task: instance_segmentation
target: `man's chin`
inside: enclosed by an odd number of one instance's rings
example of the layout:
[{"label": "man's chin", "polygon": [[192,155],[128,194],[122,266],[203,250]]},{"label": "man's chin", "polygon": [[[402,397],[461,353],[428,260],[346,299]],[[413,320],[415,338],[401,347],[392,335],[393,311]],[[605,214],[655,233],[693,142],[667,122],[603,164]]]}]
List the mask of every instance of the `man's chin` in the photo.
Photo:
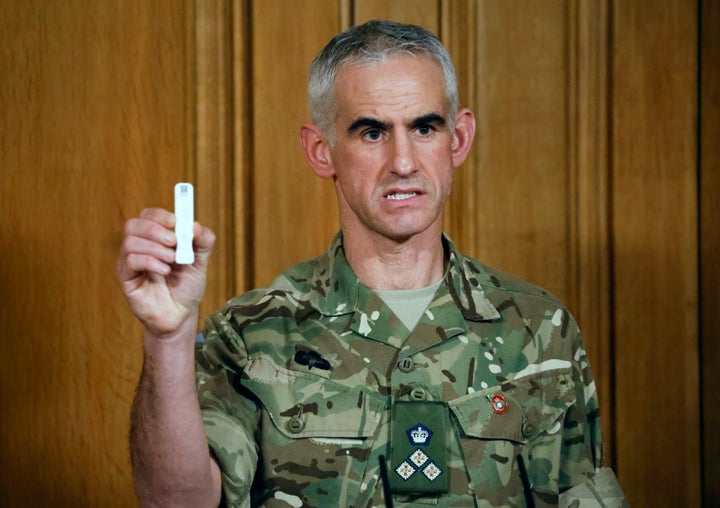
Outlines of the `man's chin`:
[{"label": "man's chin", "polygon": [[382,233],[382,235],[396,243],[401,244],[406,243],[415,239],[420,236],[424,235],[428,230],[432,229],[432,225],[424,227],[412,226],[401,227],[400,225],[396,225],[393,227],[388,228]]}]

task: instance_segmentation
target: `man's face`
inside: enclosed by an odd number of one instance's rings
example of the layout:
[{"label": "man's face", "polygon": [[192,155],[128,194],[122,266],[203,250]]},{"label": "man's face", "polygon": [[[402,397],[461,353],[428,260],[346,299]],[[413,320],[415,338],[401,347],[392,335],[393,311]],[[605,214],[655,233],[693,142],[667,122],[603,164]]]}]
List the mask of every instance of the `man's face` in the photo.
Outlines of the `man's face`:
[{"label": "man's face", "polygon": [[451,189],[454,169],[460,162],[453,157],[454,137],[451,131],[445,87],[440,67],[428,58],[404,55],[392,57],[384,62],[342,68],[336,78],[336,95],[335,144],[329,150],[338,197],[343,228],[350,234],[378,235],[398,242],[431,229],[433,234],[442,231],[442,211]]}]

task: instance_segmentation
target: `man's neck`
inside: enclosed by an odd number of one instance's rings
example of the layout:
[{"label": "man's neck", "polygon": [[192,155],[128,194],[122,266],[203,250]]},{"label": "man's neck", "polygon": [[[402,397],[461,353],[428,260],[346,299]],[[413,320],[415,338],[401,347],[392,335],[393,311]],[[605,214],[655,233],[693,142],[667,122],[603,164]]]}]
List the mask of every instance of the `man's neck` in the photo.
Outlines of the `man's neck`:
[{"label": "man's neck", "polygon": [[445,256],[440,232],[428,231],[403,241],[396,241],[382,237],[358,238],[348,232],[344,233],[343,243],[346,257],[351,267],[362,283],[373,289],[416,289],[432,285],[442,278],[444,271],[444,260]]}]

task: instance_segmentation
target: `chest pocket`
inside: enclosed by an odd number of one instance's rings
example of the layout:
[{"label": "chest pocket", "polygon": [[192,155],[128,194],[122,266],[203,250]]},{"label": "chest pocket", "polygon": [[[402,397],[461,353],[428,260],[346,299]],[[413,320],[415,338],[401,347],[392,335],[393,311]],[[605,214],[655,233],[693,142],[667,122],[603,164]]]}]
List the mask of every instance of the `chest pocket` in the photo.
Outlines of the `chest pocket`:
[{"label": "chest pocket", "polygon": [[[527,443],[550,428],[575,400],[574,385],[568,368],[561,371],[552,371],[531,375],[500,386],[493,387],[450,401],[449,406],[455,415],[464,433],[469,437],[492,439],[505,439],[521,443]],[[508,407],[500,409],[495,405],[500,401]],[[499,399],[492,400],[497,395]]]},{"label": "chest pocket", "polygon": [[257,355],[250,360],[244,370],[242,385],[258,397],[277,430],[285,436],[292,439],[317,437],[352,438],[369,438],[373,436],[379,424],[385,404],[384,399],[374,398],[360,386],[347,386],[311,372],[300,372],[278,366],[272,359],[264,355]]},{"label": "chest pocket", "polygon": [[517,459],[519,454],[532,461],[526,465],[531,476],[542,473],[543,477],[537,481],[552,490],[556,485],[562,442],[564,415],[575,402],[574,384],[568,368],[537,373],[452,400],[448,404],[458,424],[459,438],[472,484],[477,498],[503,503],[523,499],[523,485]]},{"label": "chest pocket", "polygon": [[385,400],[373,395],[361,384],[345,385],[329,378],[325,372],[297,371],[277,365],[270,356],[260,354],[253,356],[245,367],[241,384],[259,399],[262,409],[258,440],[260,462],[258,473],[263,477],[253,495],[253,504],[271,507],[291,504],[299,506],[360,506],[359,502],[372,494],[372,489],[366,488],[377,468],[376,461],[369,461],[380,422],[385,412]]}]

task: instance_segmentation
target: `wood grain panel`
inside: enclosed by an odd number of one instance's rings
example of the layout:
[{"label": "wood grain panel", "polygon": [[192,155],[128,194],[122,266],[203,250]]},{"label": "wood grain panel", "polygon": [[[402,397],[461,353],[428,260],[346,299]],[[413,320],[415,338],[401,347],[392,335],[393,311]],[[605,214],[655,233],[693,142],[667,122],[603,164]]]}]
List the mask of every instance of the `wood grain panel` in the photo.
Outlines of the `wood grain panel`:
[{"label": "wood grain panel", "polygon": [[614,243],[614,287],[617,448],[617,469],[631,506],[700,506],[698,327],[696,140],[696,1],[653,2],[649,0],[614,3],[612,142],[613,147],[612,204]]},{"label": "wood grain panel", "polygon": [[307,104],[307,67],[316,54],[340,29],[341,13],[336,1],[290,2],[275,0],[252,3],[253,120],[252,207],[254,211],[252,244],[254,253],[254,285],[266,285],[283,270],[303,259],[318,255],[326,248],[339,227],[334,190],[331,182],[318,179],[306,164],[298,139],[299,126],[310,119]]},{"label": "wood grain panel", "polygon": [[443,30],[445,42],[456,64],[462,104],[469,104],[476,111],[480,127],[473,156],[458,173],[446,220],[446,229],[465,250],[496,265],[549,287],[564,299],[579,321],[596,375],[607,451],[612,451],[612,374],[611,370],[608,206],[607,107],[608,14],[606,5],[592,1],[543,3],[544,16],[534,12],[521,13],[518,3],[443,2]]},{"label": "wood grain panel", "polygon": [[173,182],[188,177],[184,160],[187,149],[185,108],[184,15],[182,3],[69,1],[59,2],[1,0],[0,11],[0,178],[0,323],[4,334],[0,346],[0,413],[3,417],[0,441],[0,506],[130,506],[134,504],[127,452],[128,414],[141,359],[140,330],[132,319],[115,280],[114,268],[124,220],[150,205],[171,206]]},{"label": "wood grain panel", "polygon": [[[470,64],[474,66],[473,90],[464,93],[476,114],[478,127],[474,147],[469,159],[456,176],[461,196],[457,203],[452,197],[448,214],[448,230],[463,250],[494,266],[538,283],[567,300],[571,292],[567,262],[569,243],[568,131],[569,102],[566,89],[568,74],[567,52],[569,43],[566,4],[560,0],[538,3],[516,2],[481,2],[472,7],[475,16],[473,41],[449,44],[456,57],[462,59],[463,44],[472,44],[475,56]],[[462,26],[468,22],[459,14],[449,14],[459,24],[457,31],[450,25],[447,40],[451,41],[456,33],[465,38]],[[461,14],[469,8],[460,4]],[[451,2],[449,8],[452,13],[456,4]]]},{"label": "wood grain panel", "polygon": [[703,485],[705,505],[709,506],[720,499],[720,459],[720,435],[717,431],[720,426],[720,405],[717,400],[720,389],[720,305],[720,201],[718,197],[720,193],[720,32],[717,28],[720,24],[720,1],[703,1],[702,5],[701,91],[700,101],[701,111],[700,194],[701,204],[701,314],[702,318],[701,343],[703,438]]},{"label": "wood grain panel", "polygon": [[440,21],[440,7],[438,1],[420,0],[357,0],[353,1],[354,9],[354,24],[360,24],[372,19],[392,20],[398,22],[415,24],[426,28],[439,35]]},{"label": "wood grain panel", "polygon": [[[267,283],[284,268],[322,251],[338,228],[334,190],[307,168],[297,138],[298,126],[306,120],[306,69],[313,55],[342,27],[376,17],[422,24],[440,34],[456,61],[462,102],[476,110],[479,128],[473,153],[457,176],[446,219],[447,230],[464,251],[495,266],[542,284],[563,298],[579,318],[598,381],[605,432],[620,480],[632,506],[699,506],[702,487],[706,506],[718,497],[717,393],[720,389],[718,325],[720,148],[719,3],[702,1],[700,189],[697,180],[696,0],[613,2],[578,1],[362,0],[168,2],[77,0],[62,2],[0,0],[0,302],[0,415],[0,506],[42,506],[50,499],[58,506],[134,506],[126,444],[129,407],[141,362],[140,332],[116,284],[114,270],[123,221],[148,206],[172,207],[172,183],[189,178],[197,182],[199,218],[220,234],[203,312],[216,308],[224,299],[249,287]],[[703,457],[700,452],[701,419],[698,364],[702,366]],[[698,323],[698,290],[702,298],[702,321]]]}]

